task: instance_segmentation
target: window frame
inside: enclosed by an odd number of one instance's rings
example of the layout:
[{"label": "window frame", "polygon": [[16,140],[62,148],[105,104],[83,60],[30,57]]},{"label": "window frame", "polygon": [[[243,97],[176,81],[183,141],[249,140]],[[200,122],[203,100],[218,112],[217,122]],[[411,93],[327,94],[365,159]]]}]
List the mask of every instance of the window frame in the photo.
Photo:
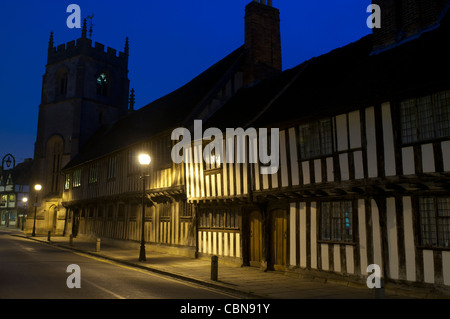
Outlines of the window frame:
[{"label": "window frame", "polygon": [[[334,117],[326,117],[314,120],[298,125],[298,139],[297,143],[299,160],[303,161],[326,157],[332,156],[336,152],[335,131]],[[326,131],[323,124],[326,122],[330,124],[326,128],[329,132],[327,140],[324,144],[323,136]],[[305,130],[309,130],[309,134],[304,134]],[[319,147],[319,149],[312,149]],[[305,140],[308,140],[306,144]],[[309,151],[307,148],[308,145]]]},{"label": "window frame", "polygon": [[117,172],[117,162],[118,156],[116,155],[108,158],[108,167],[107,176],[107,180],[112,180],[116,178]]},{"label": "window frame", "polygon": [[[350,199],[345,199],[343,200],[329,200],[320,202],[320,212],[319,235],[318,242],[354,245],[355,243],[355,209],[354,201]],[[339,216],[332,216],[335,213],[333,205],[339,205],[338,210]],[[331,210],[325,213],[325,204],[329,204],[331,209]],[[346,209],[351,208],[350,217],[346,216]],[[339,239],[336,233],[336,225],[339,226]],[[351,231],[349,235],[345,236],[346,227]],[[348,217],[350,226],[345,226]]]},{"label": "window frame", "polygon": [[82,171],[82,169],[80,168],[73,170],[72,188],[77,188],[81,187]]},{"label": "window frame", "polygon": [[70,172],[65,174],[64,191],[66,191],[70,190],[71,176]]},{"label": "window frame", "polygon": [[[450,140],[450,125],[445,126],[444,124],[450,122],[450,89],[432,94],[423,96],[406,99],[399,102],[399,113],[400,135],[400,139],[402,146],[406,146],[442,140]],[[429,103],[426,103],[427,99]]]},{"label": "window frame", "polygon": [[201,208],[198,213],[198,217],[199,221],[198,228],[204,230],[218,230],[235,232],[240,230],[242,227],[240,217],[241,215],[239,209],[227,208]]},{"label": "window frame", "polygon": [[88,183],[91,184],[89,185],[98,183],[99,179],[99,166],[97,163],[92,165],[89,168],[89,174]]},{"label": "window frame", "polygon": [[[417,222],[418,239],[417,243],[418,247],[425,249],[442,250],[450,250],[450,196],[429,196],[419,196],[416,200]],[[424,205],[420,202],[424,200],[431,200],[433,205],[429,206],[433,209],[427,212],[432,214],[431,218],[434,220],[430,223],[427,217],[428,222],[425,226],[424,221],[423,223],[425,214],[422,209]],[[439,200],[446,200],[447,210],[447,216],[439,216]],[[434,238],[429,237],[429,233],[430,231],[435,233]],[[447,240],[447,246],[443,245],[440,241],[441,240]],[[446,225],[449,231],[445,232],[445,227]],[[433,239],[437,242],[435,243],[430,243]],[[442,231],[445,234],[441,238]],[[427,232],[428,236],[424,236]]]}]

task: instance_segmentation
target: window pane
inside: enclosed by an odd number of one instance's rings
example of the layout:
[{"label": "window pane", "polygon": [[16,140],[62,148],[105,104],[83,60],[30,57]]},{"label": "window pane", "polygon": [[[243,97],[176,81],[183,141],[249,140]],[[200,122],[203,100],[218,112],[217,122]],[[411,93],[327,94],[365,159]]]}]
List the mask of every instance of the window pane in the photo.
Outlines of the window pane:
[{"label": "window pane", "polygon": [[335,201],[331,202],[322,202],[321,219],[321,240],[328,240],[346,242],[353,242],[353,233],[352,228],[353,226],[352,201]]},{"label": "window pane", "polygon": [[438,198],[437,202],[438,216],[438,225],[439,245],[445,247],[450,247],[450,198]]},{"label": "window pane", "polygon": [[70,174],[66,174],[65,177],[65,188],[67,191],[70,187]]},{"label": "window pane", "polygon": [[332,134],[331,119],[325,119],[320,122],[320,127],[321,133],[320,131],[321,139],[321,147],[322,155],[327,155],[332,153]]},{"label": "window pane", "polygon": [[115,178],[116,173],[116,169],[117,157],[115,156],[110,158],[109,157],[108,170],[108,179],[110,179]]},{"label": "window pane", "polygon": [[434,206],[434,202],[432,198],[420,198],[419,201],[420,223],[421,225],[421,243],[424,245],[429,245],[433,246],[437,245],[436,223],[435,216]]},{"label": "window pane", "polygon": [[311,148],[310,141],[311,129],[309,125],[301,125],[299,128],[299,133],[300,141],[299,139],[300,154],[301,158],[307,158],[311,156]]},{"label": "window pane", "polygon": [[342,222],[340,206],[340,202],[332,202],[331,205],[331,222],[332,240],[335,240],[340,241],[342,238],[341,228]]},{"label": "window pane", "polygon": [[302,125],[299,126],[299,141],[300,156],[304,159],[331,154],[333,150],[332,128],[331,123],[331,119],[327,118],[322,120]]},{"label": "window pane", "polygon": [[436,103],[435,107],[437,127],[437,131],[438,137],[450,137],[450,91],[447,91],[436,94],[435,99],[435,103]]},{"label": "window pane", "polygon": [[402,139],[403,143],[409,143],[417,141],[417,123],[416,116],[415,99],[411,99],[401,103],[401,119],[402,135]]},{"label": "window pane", "polygon": [[81,169],[78,169],[74,171],[73,176],[73,187],[80,187],[81,185]]},{"label": "window pane", "polygon": [[311,157],[313,157],[321,155],[320,152],[321,143],[320,138],[320,126],[318,122],[310,123],[311,127],[310,143],[311,149]]},{"label": "window pane", "polygon": [[324,240],[329,240],[331,239],[330,232],[330,211],[331,203],[329,202],[323,202],[322,205],[321,217],[322,221],[321,230],[321,239]]},{"label": "window pane", "polygon": [[420,139],[423,140],[431,139],[435,137],[435,133],[433,119],[432,103],[431,96],[425,96],[427,97],[417,98],[417,105],[419,124],[419,131]]},{"label": "window pane", "polygon": [[353,236],[352,229],[352,202],[348,201],[344,201],[346,202],[343,202],[343,218],[344,216],[343,225],[343,236],[345,241],[352,241]]}]

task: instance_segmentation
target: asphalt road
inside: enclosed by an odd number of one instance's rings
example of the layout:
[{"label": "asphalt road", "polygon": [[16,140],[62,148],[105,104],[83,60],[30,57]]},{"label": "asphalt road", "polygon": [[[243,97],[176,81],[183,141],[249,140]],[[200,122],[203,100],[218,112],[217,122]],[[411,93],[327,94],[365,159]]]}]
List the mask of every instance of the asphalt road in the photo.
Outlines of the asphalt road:
[{"label": "asphalt road", "polygon": [[[226,299],[235,297],[227,293],[190,283],[159,275],[137,268],[126,266],[68,250],[39,243],[28,239],[12,236],[7,232],[0,231],[0,299]],[[80,288],[68,288],[67,281],[70,276],[69,283],[76,283],[73,270],[67,273],[68,265],[79,265]]]}]

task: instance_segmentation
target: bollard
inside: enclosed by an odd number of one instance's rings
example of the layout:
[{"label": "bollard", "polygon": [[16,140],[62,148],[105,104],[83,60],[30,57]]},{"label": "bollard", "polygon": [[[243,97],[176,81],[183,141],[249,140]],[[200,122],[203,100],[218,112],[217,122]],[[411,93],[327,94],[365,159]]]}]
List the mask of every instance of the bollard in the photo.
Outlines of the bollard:
[{"label": "bollard", "polygon": [[51,239],[51,231],[48,231],[48,235],[47,239],[50,243]]},{"label": "bollard", "polygon": [[73,236],[74,235],[70,234],[69,241],[70,246],[73,246]]},{"label": "bollard", "polygon": [[218,281],[218,256],[215,256],[215,255],[211,257],[211,280],[216,281]]},{"label": "bollard", "polygon": [[100,238],[97,238],[96,245],[96,252],[100,252],[100,248],[101,240]]}]

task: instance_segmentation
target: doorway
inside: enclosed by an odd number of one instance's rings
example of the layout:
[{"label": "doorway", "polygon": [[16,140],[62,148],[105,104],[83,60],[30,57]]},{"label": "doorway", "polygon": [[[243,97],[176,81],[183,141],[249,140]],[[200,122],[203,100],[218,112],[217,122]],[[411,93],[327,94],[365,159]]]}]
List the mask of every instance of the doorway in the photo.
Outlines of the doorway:
[{"label": "doorway", "polygon": [[80,212],[79,209],[74,209],[73,212],[73,217],[72,230],[72,234],[74,238],[77,237],[79,229],[80,216]]},{"label": "doorway", "polygon": [[52,206],[49,210],[48,223],[48,231],[51,231],[52,235],[56,233],[57,219],[57,213],[56,206]]},{"label": "doorway", "polygon": [[279,270],[284,271],[285,269],[287,257],[287,240],[288,236],[287,221],[287,211],[282,209],[272,210],[272,230],[271,243],[272,241],[271,250],[271,262],[273,266],[274,270]]},{"label": "doorway", "polygon": [[255,210],[250,212],[249,217],[249,236],[250,234],[249,243],[249,265],[255,267],[260,267],[263,256],[262,253],[263,246],[262,223],[262,218],[261,214],[259,210]]}]

